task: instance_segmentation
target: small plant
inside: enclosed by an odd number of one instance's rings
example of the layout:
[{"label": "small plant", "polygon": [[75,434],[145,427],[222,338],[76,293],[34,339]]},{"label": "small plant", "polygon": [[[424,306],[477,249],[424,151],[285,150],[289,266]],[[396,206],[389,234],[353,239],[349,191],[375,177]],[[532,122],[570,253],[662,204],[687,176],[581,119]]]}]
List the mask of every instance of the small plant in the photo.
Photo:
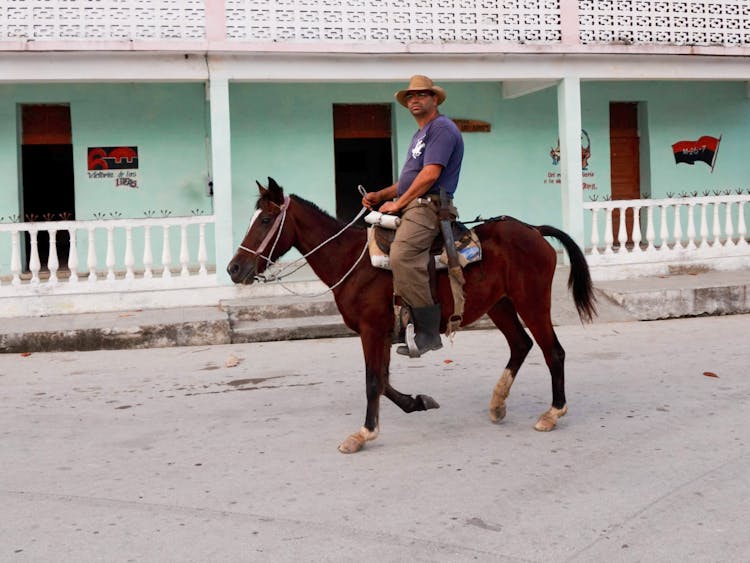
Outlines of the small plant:
[{"label": "small plant", "polygon": [[31,213],[30,214],[26,214],[26,218],[25,216],[27,222],[36,222],[38,219],[38,215]]},{"label": "small plant", "polygon": [[162,217],[168,217],[173,213],[169,210],[164,209],[160,211],[162,215]]},{"label": "small plant", "polygon": [[204,214],[205,213],[203,209],[193,209],[195,210],[191,210],[191,214],[195,216],[200,216]]},{"label": "small plant", "polygon": [[109,215],[113,218],[117,218],[121,217],[122,213],[118,211],[113,211],[115,212],[110,212]]},{"label": "small plant", "polygon": [[72,220],[74,215],[70,212],[62,212],[58,214],[61,220],[67,221],[68,220]]},{"label": "small plant", "polygon": [[612,200],[611,195],[607,194],[608,195],[603,195],[602,200],[605,201],[610,201]]},{"label": "small plant", "polygon": [[20,222],[21,218],[20,215],[16,214],[13,214],[8,216],[8,221],[14,223]]},{"label": "small plant", "polygon": [[598,201],[599,198],[597,194],[590,194],[589,197],[590,201]]},{"label": "small plant", "polygon": [[48,222],[50,221],[54,221],[56,216],[54,213],[46,213],[42,215],[43,220]]},{"label": "small plant", "polygon": [[675,195],[674,192],[667,192],[666,194],[667,198],[674,198]]},{"label": "small plant", "polygon": [[106,214],[102,212],[94,212],[93,215],[95,219],[100,220],[104,219],[106,216]]},{"label": "small plant", "polygon": [[156,213],[156,211],[152,210],[146,210],[145,212],[144,210],[144,215],[148,218],[154,217]]}]

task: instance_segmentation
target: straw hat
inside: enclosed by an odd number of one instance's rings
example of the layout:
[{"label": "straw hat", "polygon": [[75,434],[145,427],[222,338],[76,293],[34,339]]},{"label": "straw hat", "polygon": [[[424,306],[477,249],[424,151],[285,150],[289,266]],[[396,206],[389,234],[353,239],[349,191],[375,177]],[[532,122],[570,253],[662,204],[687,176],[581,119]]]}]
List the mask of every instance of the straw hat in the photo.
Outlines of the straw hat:
[{"label": "straw hat", "polygon": [[407,93],[411,91],[423,91],[427,90],[433,92],[437,97],[438,106],[445,101],[447,95],[444,89],[435,85],[431,79],[422,75],[415,75],[410,78],[410,81],[408,87],[395,93],[394,95],[397,100],[402,106],[407,107],[407,104],[405,98]]}]

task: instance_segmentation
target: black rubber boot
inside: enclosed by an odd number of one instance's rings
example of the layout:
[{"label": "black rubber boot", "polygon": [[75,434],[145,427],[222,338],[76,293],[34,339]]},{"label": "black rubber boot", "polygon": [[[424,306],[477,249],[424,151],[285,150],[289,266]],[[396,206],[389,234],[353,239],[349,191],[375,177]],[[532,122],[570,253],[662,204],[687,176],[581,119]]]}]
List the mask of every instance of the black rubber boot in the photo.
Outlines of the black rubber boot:
[{"label": "black rubber boot", "polygon": [[[431,306],[416,308],[412,308],[413,327],[408,326],[406,332],[406,345],[397,347],[397,353],[403,355],[407,355],[413,358],[419,357],[425,352],[442,348],[442,341],[440,335],[441,308],[439,303]],[[412,339],[412,332],[416,333]]]}]

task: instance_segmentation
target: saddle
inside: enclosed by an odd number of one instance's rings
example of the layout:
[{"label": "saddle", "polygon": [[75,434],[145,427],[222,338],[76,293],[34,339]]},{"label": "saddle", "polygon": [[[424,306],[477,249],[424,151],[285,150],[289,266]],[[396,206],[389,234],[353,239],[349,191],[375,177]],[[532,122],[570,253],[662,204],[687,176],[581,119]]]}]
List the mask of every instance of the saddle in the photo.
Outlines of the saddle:
[{"label": "saddle", "polygon": [[[451,226],[456,250],[461,268],[481,260],[482,254],[480,241],[474,230],[467,227],[459,221],[452,221]],[[389,256],[390,247],[395,237],[395,230],[377,225],[373,225],[369,245],[369,251],[372,265],[379,268],[391,270]],[[441,231],[436,237],[430,249],[430,253],[434,258],[435,269],[448,269],[448,257],[445,248],[445,242]]]}]

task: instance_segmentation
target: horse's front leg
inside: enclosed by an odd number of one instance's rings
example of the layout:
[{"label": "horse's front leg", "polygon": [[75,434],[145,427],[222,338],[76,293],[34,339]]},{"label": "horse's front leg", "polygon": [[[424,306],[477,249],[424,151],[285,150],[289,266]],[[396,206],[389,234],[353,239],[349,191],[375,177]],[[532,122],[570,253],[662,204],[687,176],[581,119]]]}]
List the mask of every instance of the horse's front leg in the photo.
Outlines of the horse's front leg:
[{"label": "horse's front leg", "polygon": [[390,334],[377,334],[370,332],[361,332],[361,339],[365,358],[367,407],[364,424],[360,429],[347,437],[338,447],[339,451],[343,453],[355,453],[362,449],[367,442],[377,438],[379,431],[379,414],[380,398],[386,388],[390,358]]}]

